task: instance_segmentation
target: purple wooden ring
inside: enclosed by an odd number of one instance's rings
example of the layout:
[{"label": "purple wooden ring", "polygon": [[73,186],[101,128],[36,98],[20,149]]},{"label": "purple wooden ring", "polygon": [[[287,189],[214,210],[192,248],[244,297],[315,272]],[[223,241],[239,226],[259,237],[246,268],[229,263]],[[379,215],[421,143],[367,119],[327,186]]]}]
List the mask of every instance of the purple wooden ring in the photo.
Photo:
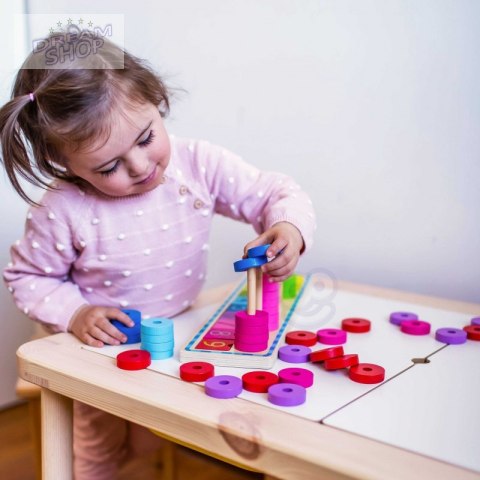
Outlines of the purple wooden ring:
[{"label": "purple wooden ring", "polygon": [[302,368],[286,368],[279,371],[278,374],[279,382],[284,383],[291,383],[295,384],[300,385],[306,388],[313,386],[314,377],[313,372],[309,370]]},{"label": "purple wooden ring", "polygon": [[480,317],[475,317],[471,319],[471,325],[473,325],[480,326]]},{"label": "purple wooden ring", "polygon": [[401,332],[412,335],[429,335],[431,327],[430,323],[420,320],[407,320],[400,323]]},{"label": "purple wooden ring", "polygon": [[205,393],[210,396],[215,398],[224,399],[237,397],[242,391],[242,380],[237,377],[229,375],[220,375],[211,377],[205,381]]},{"label": "purple wooden ring", "polygon": [[435,336],[436,340],[448,344],[464,344],[467,340],[467,333],[463,330],[457,328],[451,327],[441,328],[436,331]]},{"label": "purple wooden ring", "polygon": [[320,343],[331,345],[337,345],[346,343],[347,339],[347,334],[344,330],[338,329],[331,328],[327,329],[322,329],[317,331],[317,338]]},{"label": "purple wooden ring", "polygon": [[308,347],[300,345],[285,345],[279,349],[278,354],[279,359],[288,363],[305,363],[309,361],[309,356],[312,350]]},{"label": "purple wooden ring", "polygon": [[402,321],[407,321],[418,320],[418,315],[414,313],[410,312],[394,312],[390,314],[390,322],[395,325],[400,325]]},{"label": "purple wooden ring", "polygon": [[282,383],[278,383],[280,384],[275,384],[269,387],[268,392],[268,401],[273,404],[280,406],[296,406],[305,403],[306,399],[306,388],[296,384]]}]

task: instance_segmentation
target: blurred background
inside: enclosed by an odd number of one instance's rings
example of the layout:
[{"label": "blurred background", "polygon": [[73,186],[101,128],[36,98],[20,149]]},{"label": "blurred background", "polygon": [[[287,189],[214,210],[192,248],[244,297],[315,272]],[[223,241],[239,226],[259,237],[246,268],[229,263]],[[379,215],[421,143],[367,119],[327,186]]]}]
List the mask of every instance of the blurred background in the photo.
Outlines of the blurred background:
[{"label": "blurred background", "polygon": [[[181,0],[175,1],[67,0],[0,0],[0,102],[7,101],[19,61],[32,47],[32,34],[27,23],[13,31],[14,13],[58,14],[60,20],[74,14],[124,14],[124,46],[138,57],[146,58],[178,93],[166,126],[175,135],[206,139],[230,149],[261,169],[282,171],[294,177],[311,196],[316,209],[318,225],[314,247],[299,263],[300,273],[321,267],[340,279],[480,303],[480,132],[480,63],[478,59],[480,4],[477,0]],[[0,367],[0,407],[15,402],[15,349],[31,336],[33,324],[16,310],[3,283],[0,287]],[[252,228],[218,216],[213,223],[207,288],[238,279],[231,264],[241,256],[244,244],[255,236]],[[26,206],[8,185],[4,173],[0,173],[2,228],[0,240],[0,266],[9,262],[9,247],[22,233]]]}]

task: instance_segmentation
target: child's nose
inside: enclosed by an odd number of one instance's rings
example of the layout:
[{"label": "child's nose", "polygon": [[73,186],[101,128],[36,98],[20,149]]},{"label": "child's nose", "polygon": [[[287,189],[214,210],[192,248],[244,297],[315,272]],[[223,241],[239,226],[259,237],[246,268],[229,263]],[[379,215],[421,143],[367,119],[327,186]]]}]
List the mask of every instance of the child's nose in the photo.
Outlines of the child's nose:
[{"label": "child's nose", "polygon": [[131,157],[127,162],[128,170],[129,175],[133,177],[141,176],[147,172],[149,163],[148,158],[142,155],[136,155],[135,157]]}]

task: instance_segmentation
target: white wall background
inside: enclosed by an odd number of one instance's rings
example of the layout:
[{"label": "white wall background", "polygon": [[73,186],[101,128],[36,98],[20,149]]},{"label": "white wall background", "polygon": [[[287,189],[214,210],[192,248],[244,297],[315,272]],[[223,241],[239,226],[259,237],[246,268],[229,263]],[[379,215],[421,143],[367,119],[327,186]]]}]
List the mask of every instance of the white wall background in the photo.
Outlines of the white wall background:
[{"label": "white wall background", "polygon": [[[318,214],[318,227],[315,246],[301,262],[300,271],[323,266],[339,278],[480,303],[480,134],[480,63],[477,56],[480,43],[480,2],[476,0],[188,0],[167,1],[128,0],[27,1],[30,13],[125,13],[125,38],[127,50],[147,59],[175,86],[186,89],[174,104],[167,127],[177,135],[205,138],[240,153],[245,159],[265,169],[276,169],[292,175],[311,195]],[[219,217],[213,230],[209,286],[237,278],[231,264],[241,255],[243,244],[253,236],[250,228]],[[17,218],[3,237],[15,238]]]},{"label": "white wall background", "polygon": [[[33,330],[32,322],[16,308],[11,300],[11,295],[6,289],[2,281],[0,284],[0,407],[16,401],[14,389],[17,378],[15,350],[23,343],[29,339]],[[13,49],[14,45],[20,49],[25,47],[25,38],[13,31],[12,16],[23,12],[23,2],[17,1],[0,0],[0,36],[2,48],[0,48],[0,104],[2,105],[9,99],[13,79],[16,73],[14,61]],[[0,248],[0,270],[9,262],[9,248],[12,243],[19,238],[23,231],[24,219],[28,207],[19,200],[14,190],[10,186],[2,169],[0,169],[0,186],[1,192],[0,209],[1,223]]]}]

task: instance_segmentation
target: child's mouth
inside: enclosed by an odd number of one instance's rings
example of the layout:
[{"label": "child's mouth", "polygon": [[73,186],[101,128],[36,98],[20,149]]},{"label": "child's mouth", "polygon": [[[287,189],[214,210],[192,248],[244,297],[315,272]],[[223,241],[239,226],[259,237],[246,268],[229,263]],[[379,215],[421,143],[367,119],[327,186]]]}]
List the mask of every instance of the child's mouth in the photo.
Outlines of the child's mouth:
[{"label": "child's mouth", "polygon": [[136,182],[136,185],[143,185],[147,184],[152,181],[155,177],[157,172],[157,165],[155,165],[155,166],[151,173],[144,179],[138,182]]}]

